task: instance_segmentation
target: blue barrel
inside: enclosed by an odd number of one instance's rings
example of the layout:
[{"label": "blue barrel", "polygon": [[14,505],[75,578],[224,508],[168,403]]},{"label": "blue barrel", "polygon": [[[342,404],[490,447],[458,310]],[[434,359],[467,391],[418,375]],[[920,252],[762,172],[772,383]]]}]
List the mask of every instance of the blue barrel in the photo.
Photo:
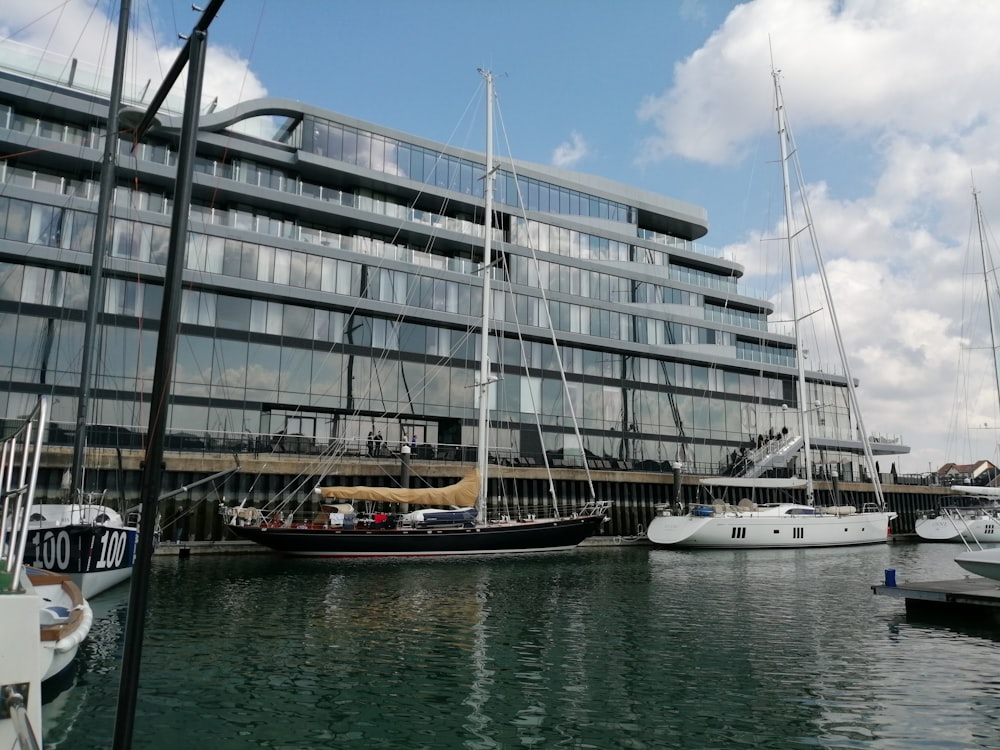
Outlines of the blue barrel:
[{"label": "blue barrel", "polygon": [[884,570],[885,586],[890,587],[896,587],[896,570],[892,568]]}]

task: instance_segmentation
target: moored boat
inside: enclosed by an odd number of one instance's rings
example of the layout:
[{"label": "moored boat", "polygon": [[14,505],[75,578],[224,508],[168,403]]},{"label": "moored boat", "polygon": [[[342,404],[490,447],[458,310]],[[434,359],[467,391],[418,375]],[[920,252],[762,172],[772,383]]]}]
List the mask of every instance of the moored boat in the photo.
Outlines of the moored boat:
[{"label": "moored boat", "polygon": [[968,572],[991,579],[1000,580],[1000,547],[970,550],[955,557],[955,562]]},{"label": "moored boat", "polygon": [[43,396],[21,426],[0,442],[0,553],[0,641],[4,649],[0,661],[0,742],[4,747],[41,748],[41,682],[57,675],[69,666],[90,629],[92,613],[79,588],[65,576],[25,567],[22,560],[27,539],[27,526],[34,502],[41,453],[48,424],[48,398]]},{"label": "moored boat", "polygon": [[[719,487],[740,488],[746,493],[735,505],[711,494],[706,502],[683,507],[661,506],[647,528],[648,540],[660,546],[728,548],[817,547],[886,543],[890,532],[889,524],[898,514],[887,510],[871,446],[868,440],[814,232],[804,191],[800,190],[806,226],[796,229],[796,216],[792,206],[789,163],[796,153],[786,118],[778,72],[772,70],[783,182],[785,222],[796,351],[798,415],[799,432],[759,438],[757,451],[736,463],[741,475],[701,479],[703,488]],[[801,322],[813,314],[799,309],[797,286],[804,283],[797,271],[795,238],[801,234],[812,238],[816,270],[821,279],[832,328],[846,379],[847,395],[860,439],[860,448],[871,480],[875,500],[859,509],[853,506],[816,507],[815,500],[807,398],[809,391],[804,363],[806,352],[801,334]],[[777,464],[786,465],[794,451],[801,455],[801,478],[760,476]],[[757,504],[754,493],[759,490],[786,491],[800,490],[800,496],[788,502]],[[795,174],[801,179],[796,161]]]},{"label": "moored boat", "polygon": [[48,400],[42,396],[20,430],[0,441],[0,488],[2,492],[2,514],[0,518],[0,635],[4,655],[0,662],[0,747],[41,748],[41,687],[44,671],[41,658],[39,629],[40,611],[45,604],[36,590],[26,585],[21,554],[28,512],[34,499],[42,442],[48,419]]},{"label": "moored boat", "polygon": [[[685,513],[676,513],[665,507],[650,524],[646,535],[652,543],[665,546],[717,548],[760,548],[844,546],[885,542],[888,524],[895,513],[874,511],[859,512],[852,506],[821,507],[795,502],[758,504],[745,497],[736,503],[727,502],[725,494],[709,496],[705,502],[695,504]],[[703,488],[760,489],[788,490],[805,487],[806,481],[798,478],[742,480],[738,478],[706,478],[701,481]]]},{"label": "moored boat", "polygon": [[53,678],[69,667],[76,655],[80,645],[88,635],[93,619],[91,607],[76,584],[66,576],[26,566],[23,570],[23,583],[25,590],[34,592],[39,599],[38,626],[40,650],[40,661],[43,681]]},{"label": "moored boat", "polygon": [[[491,276],[501,254],[493,255],[491,232],[494,171],[492,141],[494,94],[492,73],[481,71],[486,81],[486,95],[485,228],[481,274],[483,306],[480,327],[479,376],[475,386],[478,392],[477,469],[449,488],[321,487],[318,491],[325,499],[344,501],[321,506],[321,513],[308,520],[286,510],[300,503],[294,501],[265,510],[243,507],[219,509],[233,534],[287,554],[309,556],[409,556],[474,555],[568,550],[599,531],[610,503],[596,498],[591,484],[591,499],[577,512],[564,516],[556,514],[549,517],[503,515],[491,520],[486,519],[490,472],[489,439],[490,390],[499,378],[490,369]],[[407,512],[387,513],[385,507],[405,506]],[[354,503],[366,503],[368,508],[359,514]],[[409,456],[410,445],[402,445],[401,454]],[[410,513],[410,505],[420,506]]]},{"label": "moored boat", "polygon": [[87,504],[43,504],[34,507],[29,519],[28,536],[24,560],[27,565],[67,576],[81,591],[85,598],[90,598],[130,578],[135,558],[137,531],[136,525],[127,525],[121,514],[108,506]]},{"label": "moored boat", "polygon": [[[927,514],[915,520],[915,531],[922,540],[971,543],[1000,542],[1000,487],[993,486],[995,469],[989,461],[980,463],[985,467],[969,476],[969,481],[977,484],[958,484],[951,487],[951,493],[963,496],[966,501],[950,506],[943,506],[935,513]],[[994,306],[998,290],[992,238],[988,233],[977,189],[972,190],[975,223],[969,236],[978,238],[978,244],[970,242],[969,253],[976,252],[980,264],[979,273],[983,282],[982,293],[992,346],[992,372],[995,389],[994,399],[1000,397],[1000,371],[996,364],[996,317]],[[959,366],[960,378],[967,378],[966,368]],[[970,308],[976,309],[980,306],[969,304]]]},{"label": "moored boat", "polygon": [[936,513],[923,515],[915,520],[915,531],[919,538],[925,541],[946,542],[1000,542],[1000,508],[994,505],[975,507],[948,506],[940,508]]}]

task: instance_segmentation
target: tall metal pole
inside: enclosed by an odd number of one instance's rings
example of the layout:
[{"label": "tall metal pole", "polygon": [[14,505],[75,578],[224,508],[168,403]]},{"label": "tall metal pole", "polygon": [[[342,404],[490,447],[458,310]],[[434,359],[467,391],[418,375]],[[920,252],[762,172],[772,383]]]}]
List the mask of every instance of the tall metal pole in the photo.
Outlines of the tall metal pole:
[{"label": "tall metal pole", "polygon": [[988,318],[991,340],[991,351],[995,381],[1000,397],[1000,368],[998,368],[996,330],[994,306],[990,281],[990,274],[996,272],[992,266],[993,260],[984,230],[982,211],[978,196],[978,192],[973,188],[974,205],[980,244],[981,258],[985,288]]},{"label": "tall metal pole", "polygon": [[801,331],[802,319],[799,306],[797,292],[798,279],[793,230],[794,216],[792,205],[788,163],[789,157],[784,106],[779,79],[779,71],[772,70],[775,91],[779,141],[784,189],[784,197],[786,224],[786,237],[789,256],[789,266],[796,349],[800,427],[803,439],[803,458],[806,483],[806,504],[810,505],[814,504],[814,483],[812,475],[811,454],[811,445],[809,433],[807,402],[807,386],[804,355],[802,347]]},{"label": "tall metal pole", "polygon": [[134,137],[136,141],[141,140],[147,130],[153,125],[156,114],[163,103],[190,57],[193,37],[195,32],[206,31],[220,9],[225,0],[211,0],[203,12],[195,26],[191,35],[187,40],[154,96],[142,119],[135,128]]},{"label": "tall metal pole", "polygon": [[141,491],[141,516],[137,549],[131,584],[113,746],[113,750],[127,750],[131,748],[148,593],[148,585],[158,501],[162,483],[164,442],[169,395],[176,348],[176,330],[178,325],[189,207],[191,200],[193,166],[196,147],[207,32],[197,28],[189,38],[190,60],[180,139],[170,237],[170,252],[166,268],[148,432],[148,445],[144,460]]},{"label": "tall metal pole", "polygon": [[102,162],[89,287],[89,301],[86,312],[83,345],[80,368],[80,383],[69,489],[71,499],[83,488],[87,426],[89,419],[89,405],[98,315],[104,311],[104,259],[112,240],[110,215],[112,198],[115,186],[118,144],[119,112],[121,104],[131,0],[121,0],[109,105],[105,143]]},{"label": "tall metal pole", "polygon": [[490,374],[489,351],[490,346],[489,329],[491,295],[490,278],[492,271],[492,246],[493,176],[493,111],[494,81],[492,72],[480,70],[486,81],[486,98],[487,102],[486,123],[486,158],[484,182],[485,212],[485,228],[482,291],[482,312],[479,379],[478,466],[480,481],[478,516],[480,522],[485,521],[488,486],[488,421]]}]

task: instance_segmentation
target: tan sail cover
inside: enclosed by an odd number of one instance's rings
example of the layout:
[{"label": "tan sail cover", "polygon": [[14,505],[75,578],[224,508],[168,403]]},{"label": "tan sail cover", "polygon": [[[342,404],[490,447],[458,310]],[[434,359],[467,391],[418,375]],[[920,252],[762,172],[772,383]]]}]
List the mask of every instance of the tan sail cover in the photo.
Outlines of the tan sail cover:
[{"label": "tan sail cover", "polygon": [[331,486],[318,488],[319,493],[324,497],[344,500],[384,502],[439,506],[474,507],[479,493],[480,476],[477,469],[474,469],[459,482],[453,485],[439,488],[420,488],[416,489],[361,486]]}]

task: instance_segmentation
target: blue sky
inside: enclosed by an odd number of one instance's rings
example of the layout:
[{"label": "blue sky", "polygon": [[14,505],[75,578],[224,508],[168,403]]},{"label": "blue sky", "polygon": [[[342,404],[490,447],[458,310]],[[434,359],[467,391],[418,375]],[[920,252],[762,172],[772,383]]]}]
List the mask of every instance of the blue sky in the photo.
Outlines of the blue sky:
[{"label": "blue sky", "polygon": [[[1000,165],[995,146],[1000,118],[1000,47],[992,36],[1000,26],[1000,3],[990,0],[947,2],[904,0],[762,0],[633,0],[621,4],[594,0],[413,1],[229,0],[211,27],[205,98],[220,96],[219,107],[265,94],[299,100],[431,139],[481,150],[481,130],[458,130],[481,83],[476,68],[493,69],[511,156],[599,175],[706,208],[711,228],[704,241],[747,266],[747,291],[777,298],[782,291],[768,286],[767,238],[778,235],[771,56],[782,71],[783,87],[841,325],[870,433],[901,436],[914,452],[895,461],[900,472],[921,472],[947,461],[999,460],[1000,416],[987,339],[965,319],[982,280],[966,272],[973,176],[993,225],[1000,216]],[[118,14],[111,0],[36,0],[0,6],[0,41],[12,40],[110,65],[114,36],[98,21]],[[155,80],[172,63],[179,41],[197,20],[188,0],[133,0],[134,42],[129,77]]]}]

